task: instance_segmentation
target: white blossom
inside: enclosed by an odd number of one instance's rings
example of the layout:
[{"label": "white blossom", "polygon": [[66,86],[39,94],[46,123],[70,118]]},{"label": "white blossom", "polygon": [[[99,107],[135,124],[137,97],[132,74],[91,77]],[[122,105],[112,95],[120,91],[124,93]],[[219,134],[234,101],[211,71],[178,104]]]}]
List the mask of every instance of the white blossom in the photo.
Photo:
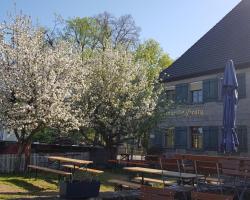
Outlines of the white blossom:
[{"label": "white blossom", "polygon": [[[79,121],[74,117],[77,110],[74,110],[73,103],[80,97],[77,91],[82,91],[79,86],[84,86],[84,79],[78,80],[84,75],[84,69],[82,65],[81,55],[68,43],[64,41],[59,41],[54,44],[53,47],[45,43],[43,29],[33,26],[29,17],[23,16],[12,17],[11,22],[2,24],[0,30],[0,66],[0,115],[1,121],[5,128],[13,130],[23,134],[27,137],[32,133],[43,127],[47,126],[51,127],[55,126],[64,128],[66,130],[77,128],[79,127]],[[77,83],[81,80],[81,84]]]}]

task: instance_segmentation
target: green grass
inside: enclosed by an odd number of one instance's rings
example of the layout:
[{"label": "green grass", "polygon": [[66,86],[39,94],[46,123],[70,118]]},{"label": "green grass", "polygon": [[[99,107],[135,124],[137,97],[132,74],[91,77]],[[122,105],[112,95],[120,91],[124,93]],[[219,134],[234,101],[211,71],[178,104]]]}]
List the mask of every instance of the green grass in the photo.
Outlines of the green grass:
[{"label": "green grass", "polygon": [[[47,199],[54,200],[58,194],[58,181],[56,176],[49,175],[44,173],[38,173],[38,176],[35,180],[34,176],[30,177],[25,177],[24,175],[4,174],[0,174],[0,200],[15,199],[22,199],[22,198],[26,199],[30,198],[35,199],[43,199],[41,198]],[[108,183],[108,179],[122,179],[126,178],[126,175],[123,175],[118,172],[107,171],[103,174],[97,177],[101,182],[101,187],[100,191],[104,192],[105,191],[113,191],[113,186]]]}]

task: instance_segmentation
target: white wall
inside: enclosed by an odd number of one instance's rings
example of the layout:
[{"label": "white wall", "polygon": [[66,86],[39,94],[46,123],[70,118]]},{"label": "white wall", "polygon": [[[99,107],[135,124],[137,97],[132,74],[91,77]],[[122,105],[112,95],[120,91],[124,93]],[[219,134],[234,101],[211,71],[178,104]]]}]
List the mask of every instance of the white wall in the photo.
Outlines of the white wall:
[{"label": "white wall", "polygon": [[0,128],[0,142],[1,140],[4,141],[17,141],[15,134],[13,132],[5,130],[1,127]]}]

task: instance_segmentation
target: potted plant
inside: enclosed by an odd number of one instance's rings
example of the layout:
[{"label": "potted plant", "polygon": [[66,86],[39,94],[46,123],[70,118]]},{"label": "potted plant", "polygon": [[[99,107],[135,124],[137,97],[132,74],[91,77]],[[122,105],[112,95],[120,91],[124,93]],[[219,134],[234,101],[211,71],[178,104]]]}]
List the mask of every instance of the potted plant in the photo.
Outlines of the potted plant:
[{"label": "potted plant", "polygon": [[99,195],[100,185],[100,181],[95,179],[93,179],[93,176],[86,172],[79,171],[75,172],[72,180],[68,180],[62,181],[60,183],[60,191],[59,191],[61,199],[62,198],[76,199],[91,198],[96,197]]}]

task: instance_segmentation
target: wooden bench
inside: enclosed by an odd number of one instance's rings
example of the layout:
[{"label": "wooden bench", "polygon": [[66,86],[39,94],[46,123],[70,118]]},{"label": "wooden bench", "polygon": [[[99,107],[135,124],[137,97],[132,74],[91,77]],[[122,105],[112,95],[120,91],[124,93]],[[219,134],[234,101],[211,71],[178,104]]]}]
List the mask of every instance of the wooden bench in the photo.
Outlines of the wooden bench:
[{"label": "wooden bench", "polygon": [[129,181],[123,180],[112,179],[107,182],[114,184],[115,184],[115,191],[117,191],[125,189],[139,189],[141,188],[141,184],[135,183]]},{"label": "wooden bench", "polygon": [[[149,178],[144,177],[143,180],[145,182],[152,183],[163,184],[163,180],[159,179]],[[172,181],[170,180],[164,180],[164,185],[169,185],[167,186],[172,185],[177,182],[173,180]],[[142,181],[142,177],[135,177],[134,180],[136,181],[140,181],[140,182]]]},{"label": "wooden bench", "polygon": [[148,186],[142,186],[141,189],[141,194],[140,199],[143,200],[175,200],[175,192],[169,189],[163,188],[165,189],[160,188],[156,188]]},{"label": "wooden bench", "polygon": [[76,169],[80,171],[87,172],[94,174],[101,174],[105,172],[103,171],[94,169],[86,168],[81,168],[77,166],[69,165],[62,165],[63,167],[71,169]]},{"label": "wooden bench", "polygon": [[30,169],[34,169],[36,172],[36,178],[37,176],[37,170],[39,170],[52,173],[59,175],[59,177],[62,176],[68,177],[67,176],[71,178],[72,177],[72,173],[63,171],[61,170],[53,169],[45,167],[43,167],[35,165],[28,165],[29,170]]},{"label": "wooden bench", "polygon": [[141,166],[145,166],[145,167],[149,165],[149,164],[142,160],[143,161],[139,160],[128,160],[130,161],[124,160],[108,160],[109,163],[119,164],[128,165],[126,166],[130,165]]}]

